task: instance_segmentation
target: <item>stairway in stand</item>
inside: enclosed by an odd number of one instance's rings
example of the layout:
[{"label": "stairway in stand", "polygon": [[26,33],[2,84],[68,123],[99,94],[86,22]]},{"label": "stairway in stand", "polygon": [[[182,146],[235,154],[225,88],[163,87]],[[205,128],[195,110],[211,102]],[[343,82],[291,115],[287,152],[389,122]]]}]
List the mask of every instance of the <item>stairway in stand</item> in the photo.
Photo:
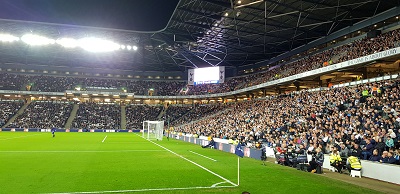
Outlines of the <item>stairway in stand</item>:
[{"label": "stairway in stand", "polygon": [[64,127],[66,129],[70,129],[72,125],[72,123],[75,118],[77,114],[78,108],[79,110],[79,106],[78,104],[74,104],[73,108],[67,121]]},{"label": "stairway in stand", "polygon": [[126,129],[126,122],[127,124],[126,119],[126,106],[121,106],[121,129]]}]

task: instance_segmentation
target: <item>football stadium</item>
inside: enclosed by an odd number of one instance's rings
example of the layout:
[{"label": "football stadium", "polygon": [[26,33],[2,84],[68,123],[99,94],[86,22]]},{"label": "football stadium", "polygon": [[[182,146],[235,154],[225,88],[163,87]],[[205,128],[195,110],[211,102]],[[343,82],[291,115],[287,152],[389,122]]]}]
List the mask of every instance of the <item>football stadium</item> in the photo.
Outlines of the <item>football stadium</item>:
[{"label": "football stadium", "polygon": [[268,194],[274,193],[400,193],[400,1],[391,0],[109,0],[0,0],[0,193],[188,193]]}]

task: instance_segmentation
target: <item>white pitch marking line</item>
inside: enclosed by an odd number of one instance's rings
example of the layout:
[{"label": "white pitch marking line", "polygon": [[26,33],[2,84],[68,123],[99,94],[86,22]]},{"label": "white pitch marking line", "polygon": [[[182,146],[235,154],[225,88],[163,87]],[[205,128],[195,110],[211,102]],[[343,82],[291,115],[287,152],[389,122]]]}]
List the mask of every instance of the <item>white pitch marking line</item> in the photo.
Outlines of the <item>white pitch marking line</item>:
[{"label": "white pitch marking line", "polygon": [[[234,186],[238,186],[238,185],[225,178],[218,174],[204,167],[199,164],[188,159],[168,149],[152,141],[148,140],[150,142],[160,147],[177,156],[197,166],[218,177],[231,184]],[[138,136],[140,137],[139,134]]]},{"label": "white pitch marking line", "polygon": [[0,150],[0,153],[98,153],[103,152],[107,153],[120,152],[159,152],[163,151],[164,152],[166,150],[29,150],[21,151],[15,150],[11,151],[3,150],[5,151]]},{"label": "white pitch marking line", "polygon": [[177,188],[163,188],[145,189],[127,190],[123,190],[105,191],[98,191],[80,192],[74,192],[56,193],[48,193],[51,194],[85,194],[102,193],[120,193],[133,192],[137,192],[156,191],[161,191],[180,190],[187,190],[202,189],[206,189],[223,188],[227,188],[238,187],[236,186],[217,186],[215,187],[195,187]]},{"label": "white pitch marking line", "polygon": [[9,138],[1,139],[0,140],[5,140],[14,139],[28,137],[40,135],[44,135],[42,134],[34,134],[36,135],[31,135],[21,136]]},{"label": "white pitch marking line", "polygon": [[102,143],[106,140],[107,136],[108,135],[106,135],[102,142]]},{"label": "white pitch marking line", "polygon": [[191,152],[192,153],[203,157],[216,162],[217,160],[214,159],[203,155],[189,150],[189,152]]},{"label": "white pitch marking line", "polygon": [[214,188],[218,186],[220,184],[226,183],[226,181],[222,182],[220,182],[212,185],[211,187]]}]

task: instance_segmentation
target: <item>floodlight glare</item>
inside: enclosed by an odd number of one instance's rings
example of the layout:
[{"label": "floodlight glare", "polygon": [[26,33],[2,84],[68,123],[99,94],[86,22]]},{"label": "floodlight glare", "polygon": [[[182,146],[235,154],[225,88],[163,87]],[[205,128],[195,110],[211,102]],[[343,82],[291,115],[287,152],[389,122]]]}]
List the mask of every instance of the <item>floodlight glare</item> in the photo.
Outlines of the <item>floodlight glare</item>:
[{"label": "floodlight glare", "polygon": [[138,48],[137,46],[133,46],[132,49],[136,51]]},{"label": "floodlight glare", "polygon": [[40,46],[44,45],[53,44],[55,43],[55,41],[54,39],[50,39],[46,37],[41,36],[32,34],[26,34],[21,37],[21,39],[22,41],[29,45],[36,46]]},{"label": "floodlight glare", "polygon": [[3,42],[9,42],[18,41],[19,39],[20,38],[9,34],[0,34],[0,41]]},{"label": "floodlight glare", "polygon": [[109,52],[117,50],[120,48],[120,45],[111,41],[101,39],[97,38],[90,37],[88,38],[83,38],[78,40],[79,44],[80,47],[87,51],[92,52]]},{"label": "floodlight glare", "polygon": [[74,39],[70,38],[63,38],[59,39],[55,42],[58,44],[66,48],[74,48],[78,46],[78,41]]},{"label": "floodlight glare", "polygon": [[131,50],[132,48],[129,44],[127,47],[128,50]]},{"label": "floodlight glare", "polygon": [[120,47],[121,49],[125,49],[125,45],[121,45]]}]

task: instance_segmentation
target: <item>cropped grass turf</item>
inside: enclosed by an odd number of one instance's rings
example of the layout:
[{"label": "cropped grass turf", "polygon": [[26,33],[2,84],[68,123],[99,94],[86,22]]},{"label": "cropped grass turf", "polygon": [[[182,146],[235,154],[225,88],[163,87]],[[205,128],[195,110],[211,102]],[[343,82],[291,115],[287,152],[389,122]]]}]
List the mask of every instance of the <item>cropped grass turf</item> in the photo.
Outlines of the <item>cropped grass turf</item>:
[{"label": "cropped grass turf", "polygon": [[[237,184],[237,157],[232,154],[210,149],[202,149],[200,146],[176,140],[154,141],[158,144],[177,154],[174,154],[132,133],[56,133],[56,137],[52,138],[50,133],[0,132],[0,193],[54,193],[87,192],[141,190],[135,193],[240,193],[245,190],[254,193],[374,193],[377,192],[317,175],[298,171],[292,168],[284,167],[270,163],[266,166],[262,166],[260,161],[248,158],[240,159],[241,163],[240,167],[241,175],[239,186],[230,188],[209,188],[198,189],[194,187],[210,187],[215,184],[219,186],[233,186],[219,177],[225,178],[232,182]],[[144,191],[148,189],[162,189],[166,188],[188,188],[183,190],[166,190]],[[189,150],[217,160],[217,162],[192,153]],[[188,161],[189,160],[215,173],[215,175]]]}]

